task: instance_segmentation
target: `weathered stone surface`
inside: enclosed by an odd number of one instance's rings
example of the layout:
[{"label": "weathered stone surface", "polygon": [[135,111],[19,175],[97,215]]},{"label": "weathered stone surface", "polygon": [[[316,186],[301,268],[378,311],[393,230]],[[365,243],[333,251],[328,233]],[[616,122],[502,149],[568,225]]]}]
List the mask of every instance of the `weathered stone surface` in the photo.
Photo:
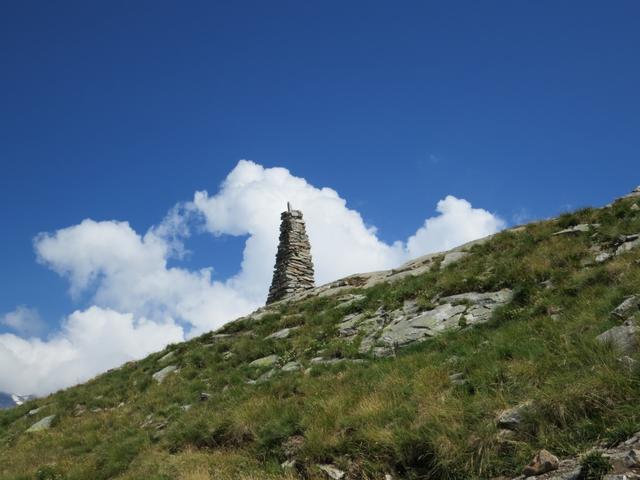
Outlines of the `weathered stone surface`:
[{"label": "weathered stone surface", "polygon": [[160,363],[164,363],[174,358],[175,356],[175,352],[171,351],[166,354],[157,361]]},{"label": "weathered stone surface", "polygon": [[459,251],[453,251],[446,254],[443,259],[440,265],[440,268],[445,268],[450,265],[455,263],[469,255],[469,252]]},{"label": "weathered stone surface", "polygon": [[640,308],[640,295],[632,295],[625,298],[623,302],[614,309],[611,313],[615,316],[623,320],[627,319],[634,314],[637,313]]},{"label": "weathered stone surface", "polygon": [[517,430],[522,424],[527,413],[531,410],[533,405],[531,401],[527,401],[516,406],[505,410],[500,413],[497,418],[496,421],[498,427],[509,430]]},{"label": "weathered stone surface", "polygon": [[254,360],[248,364],[252,367],[263,368],[270,367],[274,365],[278,362],[279,358],[277,355],[273,354]]},{"label": "weathered stone surface", "polygon": [[339,299],[340,303],[335,307],[339,308],[345,308],[366,298],[366,295],[360,294],[349,294]]},{"label": "weathered stone surface", "polygon": [[530,464],[525,467],[522,473],[527,476],[537,476],[552,471],[557,470],[559,466],[559,462],[558,458],[547,450],[543,449],[538,452]]},{"label": "weathered stone surface", "polygon": [[264,338],[266,339],[283,339],[288,337],[291,332],[295,330],[300,327],[288,327],[290,328],[285,328],[275,332]]},{"label": "weathered stone surface", "polygon": [[152,375],[152,378],[159,383],[161,383],[165,380],[168,375],[176,371],[177,367],[174,365],[170,365],[166,367],[157,372]]},{"label": "weathered stone surface", "polygon": [[281,214],[281,222],[279,243],[273,277],[267,300],[267,304],[292,297],[297,294],[314,288],[314,271],[310,246],[304,223],[302,212],[289,209]]},{"label": "weathered stone surface", "polygon": [[302,369],[302,365],[299,363],[295,361],[291,361],[286,364],[282,367],[282,371],[286,372],[290,372],[297,371]]},{"label": "weathered stone surface", "polygon": [[50,428],[53,422],[57,415],[51,415],[46,417],[45,417],[40,420],[27,429],[26,432],[36,432],[46,430]]},{"label": "weathered stone surface", "polygon": [[623,238],[621,244],[617,248],[614,255],[620,255],[628,252],[636,248],[640,247],[640,234],[636,234],[632,235],[628,235]]},{"label": "weathered stone surface", "polygon": [[327,477],[333,480],[340,480],[344,478],[346,474],[345,472],[339,469],[333,465],[318,465],[318,468],[325,473]]},{"label": "weathered stone surface", "polygon": [[609,343],[621,353],[624,354],[631,354],[638,351],[638,338],[639,328],[632,322],[625,322],[624,325],[614,327],[604,332],[596,337],[596,340],[601,343]]},{"label": "weathered stone surface", "polygon": [[485,322],[489,319],[492,313],[496,308],[509,302],[512,297],[512,292],[506,289],[497,292],[481,293],[473,292],[450,296],[439,299],[440,304],[434,308],[420,313],[410,313],[400,312],[390,315],[394,318],[382,331],[379,340],[382,344],[389,346],[402,346],[431,337],[447,330]]},{"label": "weathered stone surface", "polygon": [[600,224],[579,224],[557,232],[553,234],[554,236],[575,234],[592,231],[590,230],[595,229],[600,228]]}]

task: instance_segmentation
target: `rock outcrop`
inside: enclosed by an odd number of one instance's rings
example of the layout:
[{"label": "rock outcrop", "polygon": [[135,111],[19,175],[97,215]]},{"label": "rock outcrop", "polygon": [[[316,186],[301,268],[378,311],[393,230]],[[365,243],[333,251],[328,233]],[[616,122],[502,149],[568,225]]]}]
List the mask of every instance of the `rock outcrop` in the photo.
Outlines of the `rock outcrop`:
[{"label": "rock outcrop", "polygon": [[292,210],[288,204],[288,210],[281,214],[281,222],[279,244],[277,252],[273,278],[266,303],[269,304],[287,298],[315,287],[314,278],[314,271],[309,240],[307,235],[302,213],[298,210]]}]

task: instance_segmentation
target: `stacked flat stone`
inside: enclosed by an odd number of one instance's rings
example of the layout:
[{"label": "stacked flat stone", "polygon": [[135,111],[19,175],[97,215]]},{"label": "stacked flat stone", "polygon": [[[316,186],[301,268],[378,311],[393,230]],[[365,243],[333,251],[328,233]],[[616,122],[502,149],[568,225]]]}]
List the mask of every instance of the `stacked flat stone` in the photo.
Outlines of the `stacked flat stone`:
[{"label": "stacked flat stone", "polygon": [[302,211],[289,209],[281,214],[281,222],[279,242],[274,270],[273,280],[268,295],[267,304],[287,298],[297,293],[314,288],[314,271],[309,241],[306,231]]}]

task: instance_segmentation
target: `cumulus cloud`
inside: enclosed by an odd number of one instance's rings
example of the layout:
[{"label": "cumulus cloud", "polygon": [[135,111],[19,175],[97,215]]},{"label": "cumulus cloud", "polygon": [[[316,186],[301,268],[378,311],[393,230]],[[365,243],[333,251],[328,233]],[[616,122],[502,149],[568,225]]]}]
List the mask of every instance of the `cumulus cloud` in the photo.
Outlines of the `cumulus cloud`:
[{"label": "cumulus cloud", "polygon": [[[304,212],[314,260],[317,282],[321,284],[353,273],[391,268],[415,256],[448,248],[495,232],[504,227],[504,222],[488,211],[472,207],[468,201],[449,196],[437,203],[437,216],[429,218],[408,240],[388,244],[378,239],[375,227],[368,226],[358,212],[348,207],[346,201],[330,188],[318,188],[283,168],[265,168],[253,162],[242,160],[229,174],[214,194],[198,190],[191,201],[179,203],[171,209],[164,220],[144,234],[137,233],[127,222],[85,220],[76,225],[40,235],[33,241],[38,260],[68,280],[70,294],[77,299],[89,296],[91,307],[68,316],[57,334],[47,340],[22,338],[11,334],[0,335],[0,390],[43,393],[84,380],[101,371],[133,358],[139,358],[172,342],[213,329],[264,304],[271,278],[278,237],[279,218],[288,201]],[[168,259],[185,256],[183,239],[201,230],[216,236],[246,236],[242,261],[236,274],[223,281],[212,280],[210,268],[194,270],[168,266]]]},{"label": "cumulus cloud", "polygon": [[63,386],[71,385],[90,378],[99,372],[160,349],[169,343],[183,340],[183,330],[171,321],[163,322],[154,322],[144,319],[135,319],[132,313],[125,314],[93,306],[84,311],[77,311],[68,316],[58,333],[48,340],[34,339],[27,340],[11,334],[0,335],[0,391],[24,394],[45,394]]},{"label": "cumulus cloud", "polygon": [[0,325],[7,327],[22,336],[30,337],[39,335],[44,329],[45,325],[36,309],[22,305],[17,307],[14,311],[6,313],[4,316],[0,317]]},{"label": "cumulus cloud", "polygon": [[506,225],[502,219],[483,209],[473,208],[468,201],[450,195],[438,202],[436,210],[440,215],[427,219],[422,227],[412,236],[408,240],[406,249],[410,257],[415,257],[428,253],[447,250],[459,245],[491,234],[503,229]]}]

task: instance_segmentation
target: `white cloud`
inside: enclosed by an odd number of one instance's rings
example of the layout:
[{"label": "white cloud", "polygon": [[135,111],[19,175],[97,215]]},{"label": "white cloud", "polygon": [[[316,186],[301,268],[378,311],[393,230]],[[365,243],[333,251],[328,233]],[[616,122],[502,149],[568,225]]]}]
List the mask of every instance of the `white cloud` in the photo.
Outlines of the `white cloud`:
[{"label": "white cloud", "polygon": [[468,201],[450,195],[439,201],[436,209],[441,215],[427,219],[422,227],[412,236],[408,239],[407,248],[410,257],[416,257],[427,253],[447,250],[459,245],[491,234],[503,229],[506,225],[504,221],[486,210],[474,208]]},{"label": "white cloud", "polygon": [[39,335],[44,330],[45,326],[37,310],[23,305],[17,307],[14,311],[6,313],[4,316],[0,317],[0,325],[3,325],[23,336],[31,337]]},{"label": "white cloud", "polygon": [[[504,222],[486,210],[472,208],[468,201],[449,196],[437,204],[438,215],[429,219],[407,242],[385,243],[378,238],[374,227],[367,226],[358,212],[347,207],[346,201],[330,188],[317,188],[283,168],[265,168],[251,161],[240,161],[213,196],[204,191],[196,192],[192,202],[177,204],[161,223],[142,235],[134,231],[127,222],[85,220],[79,224],[37,237],[33,243],[39,260],[69,281],[71,295],[77,299],[88,292],[93,307],[68,316],[58,334],[47,340],[25,340],[13,335],[0,335],[0,390],[41,393],[72,384],[132,358],[138,358],[171,342],[215,328],[254,309],[264,303],[271,278],[277,244],[280,214],[288,201],[304,212],[319,284],[353,273],[391,268],[415,256],[451,247],[495,232],[504,226]],[[247,236],[242,261],[237,273],[225,281],[212,281],[210,268],[192,271],[167,265],[168,259],[186,254],[182,242],[196,226],[215,235]]]},{"label": "white cloud", "polygon": [[89,379],[97,373],[125,362],[145,355],[162,348],[169,343],[178,342],[184,339],[182,329],[170,321],[164,323],[154,322],[144,319],[135,319],[131,313],[124,314],[94,306],[86,310],[73,312],[65,321],[58,334],[46,341],[35,339],[26,340],[11,334],[0,335],[0,391],[24,394],[44,394],[61,387],[70,385]]}]

